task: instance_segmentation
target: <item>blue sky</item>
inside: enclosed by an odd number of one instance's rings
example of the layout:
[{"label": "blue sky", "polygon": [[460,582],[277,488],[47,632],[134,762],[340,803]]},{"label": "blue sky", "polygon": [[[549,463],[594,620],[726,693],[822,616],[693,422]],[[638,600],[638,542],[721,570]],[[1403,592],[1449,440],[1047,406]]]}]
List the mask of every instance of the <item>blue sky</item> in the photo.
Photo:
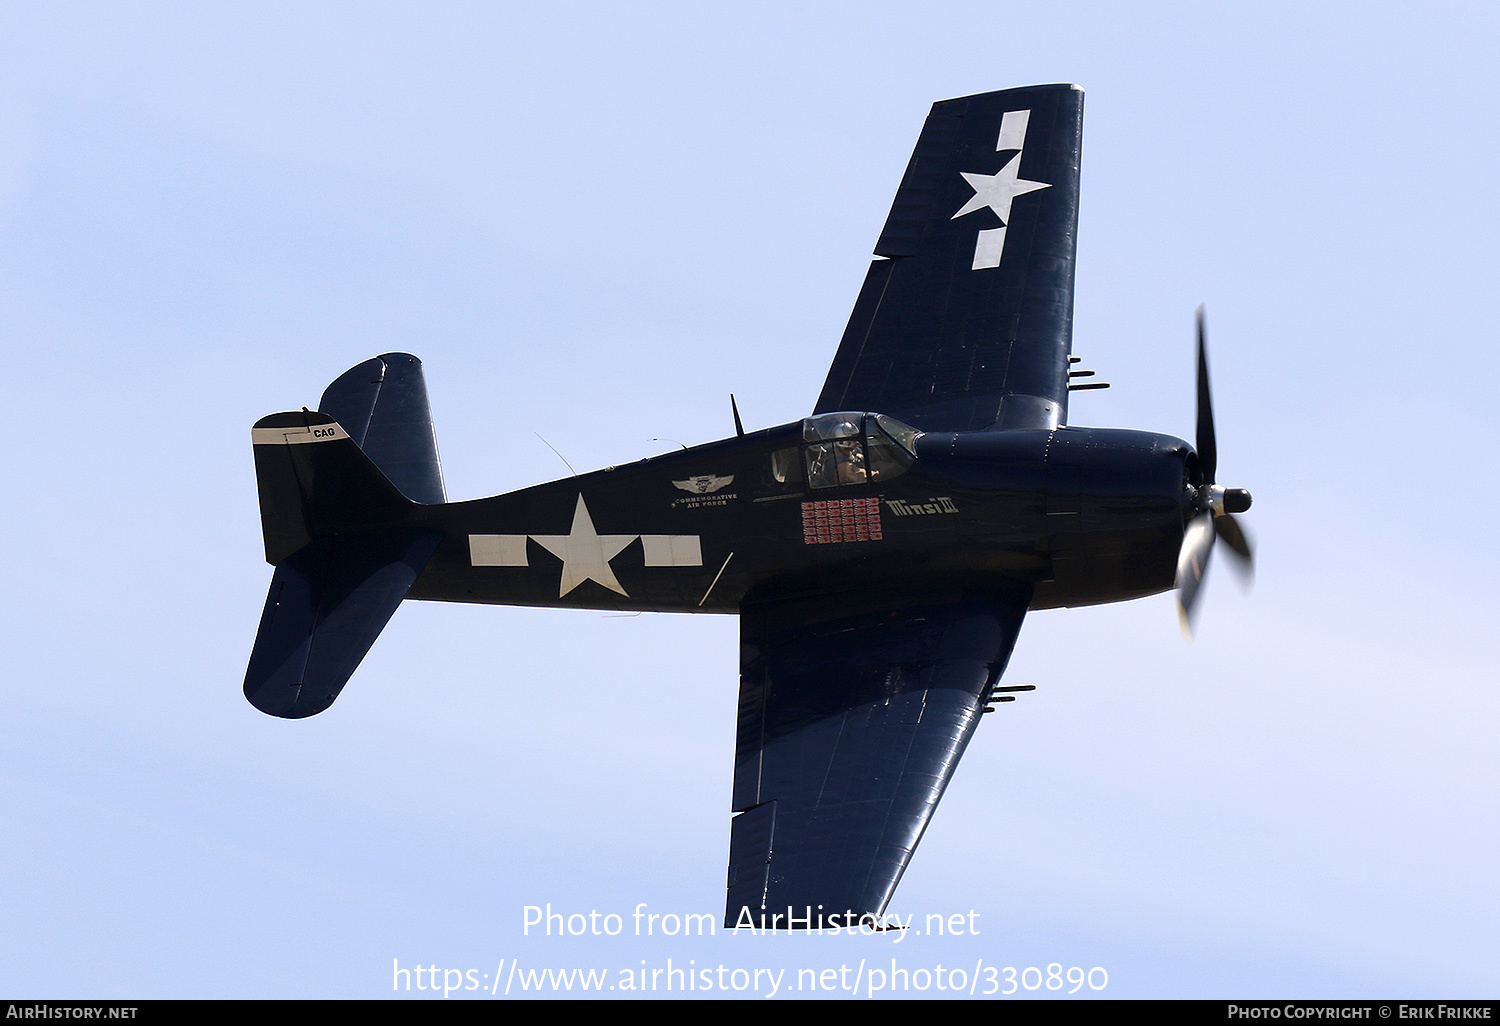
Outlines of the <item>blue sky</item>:
[{"label": "blue sky", "polygon": [[[0,990],[21,997],[383,997],[400,966],[624,969],[696,966],[799,969],[865,965],[1105,968],[1115,997],[1493,997],[1500,982],[1496,672],[1492,655],[1496,418],[1497,16],[1488,5],[1035,5],[625,5],[0,4],[0,335],[6,352],[10,585],[0,603],[7,646]],[[715,913],[722,907],[736,685],[735,620],[407,604],[329,713],[294,724],[259,715],[239,691],[266,585],[247,429],[262,414],[314,403],[327,381],[371,354],[406,349],[424,359],[450,496],[490,495],[566,473],[537,432],[582,470],[728,434],[731,390],[750,428],[794,420],[811,409],[928,104],[943,97],[1056,80],[1087,88],[1074,351],[1115,387],[1074,397],[1072,422],[1192,434],[1192,310],[1208,303],[1222,480],[1252,488],[1260,579],[1247,597],[1221,572],[1209,583],[1194,644],[1180,638],[1170,597],[1030,616],[1007,677],[1040,689],[984,721],[891,906],[899,915],[978,912],[978,937],[523,937],[523,908]]]}]

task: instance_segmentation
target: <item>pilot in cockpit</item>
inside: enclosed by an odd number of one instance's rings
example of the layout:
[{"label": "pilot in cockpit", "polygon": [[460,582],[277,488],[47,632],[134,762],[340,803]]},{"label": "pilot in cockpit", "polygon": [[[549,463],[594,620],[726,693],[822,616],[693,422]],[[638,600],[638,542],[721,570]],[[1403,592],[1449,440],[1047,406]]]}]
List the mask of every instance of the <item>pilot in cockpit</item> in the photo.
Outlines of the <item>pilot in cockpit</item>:
[{"label": "pilot in cockpit", "polygon": [[867,478],[862,447],[857,439],[842,439],[835,442],[835,451],[837,471],[838,484],[852,484],[863,483]]}]

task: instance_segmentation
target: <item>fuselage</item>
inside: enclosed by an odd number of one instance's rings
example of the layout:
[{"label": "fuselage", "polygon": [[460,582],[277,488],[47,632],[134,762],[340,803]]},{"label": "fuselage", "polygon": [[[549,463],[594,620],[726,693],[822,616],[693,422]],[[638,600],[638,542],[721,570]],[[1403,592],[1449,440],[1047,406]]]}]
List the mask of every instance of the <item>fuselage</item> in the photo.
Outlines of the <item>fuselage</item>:
[{"label": "fuselage", "polygon": [[752,590],[816,591],[834,577],[855,586],[888,582],[1024,583],[1033,587],[1032,609],[1126,600],[1170,589],[1192,500],[1197,463],[1191,445],[1172,436],[1125,430],[1079,428],[919,433],[884,416],[851,413],[823,415],[485,499],[418,507],[413,523],[442,530],[443,540],[407,596],[416,599],[621,610],[734,612]]}]

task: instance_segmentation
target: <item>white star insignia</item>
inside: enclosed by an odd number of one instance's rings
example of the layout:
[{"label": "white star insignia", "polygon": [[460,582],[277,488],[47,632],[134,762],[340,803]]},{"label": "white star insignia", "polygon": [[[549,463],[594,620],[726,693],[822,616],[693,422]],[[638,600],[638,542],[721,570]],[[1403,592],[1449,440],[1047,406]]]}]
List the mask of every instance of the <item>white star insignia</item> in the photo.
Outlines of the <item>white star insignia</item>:
[{"label": "white star insignia", "polygon": [[986,207],[990,208],[1002,223],[998,228],[981,229],[977,235],[972,269],[995,268],[1001,263],[1012,203],[1017,196],[1050,187],[1050,183],[1035,182],[1019,178],[1019,169],[1031,112],[1027,110],[1009,111],[1003,114],[995,151],[1016,150],[1000,171],[993,175],[959,172],[975,193],[950,219],[955,219]]},{"label": "white star insignia", "polygon": [[563,561],[559,597],[563,597],[587,580],[592,580],[619,594],[628,596],[609,566],[609,562],[639,535],[617,535],[601,536],[597,534],[581,493],[578,499],[569,536],[547,536],[531,535],[532,539]]},{"label": "white star insignia", "polygon": [[988,175],[960,172],[962,176],[976,193],[951,219],[955,219],[988,206],[998,216],[1003,225],[1008,225],[1012,202],[1015,197],[1051,186],[1050,184],[1019,179],[1020,152],[1016,152],[996,175]]}]

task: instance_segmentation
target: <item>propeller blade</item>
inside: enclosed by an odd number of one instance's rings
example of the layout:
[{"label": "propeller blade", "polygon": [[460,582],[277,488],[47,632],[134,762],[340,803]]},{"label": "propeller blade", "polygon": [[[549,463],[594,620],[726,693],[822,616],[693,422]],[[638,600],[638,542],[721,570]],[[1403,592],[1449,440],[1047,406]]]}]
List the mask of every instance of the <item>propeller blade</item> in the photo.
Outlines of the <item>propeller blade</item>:
[{"label": "propeller blade", "polygon": [[1216,442],[1206,354],[1205,307],[1200,305],[1197,311],[1197,417],[1196,446],[1205,483],[1212,484],[1216,481]]},{"label": "propeller blade", "polygon": [[1225,543],[1235,557],[1233,562],[1246,584],[1253,582],[1254,574],[1254,561],[1253,548],[1243,527],[1233,514],[1225,514],[1215,518],[1215,526],[1217,534]]},{"label": "propeller blade", "polygon": [[1190,627],[1193,612],[1216,537],[1215,518],[1211,513],[1205,512],[1195,517],[1186,528],[1177,564],[1175,583],[1178,595],[1179,618],[1185,635],[1191,637]]},{"label": "propeller blade", "polygon": [[1197,514],[1186,525],[1177,563],[1175,584],[1178,595],[1179,618],[1185,636],[1191,638],[1191,620],[1215,541],[1221,535],[1232,554],[1235,568],[1247,585],[1254,579],[1253,549],[1246,533],[1234,514],[1250,509],[1252,499],[1250,493],[1243,488],[1224,488],[1216,485],[1217,447],[1206,351],[1206,309],[1201,304],[1196,312],[1197,360],[1197,405],[1196,448],[1201,482],[1191,500]]}]

